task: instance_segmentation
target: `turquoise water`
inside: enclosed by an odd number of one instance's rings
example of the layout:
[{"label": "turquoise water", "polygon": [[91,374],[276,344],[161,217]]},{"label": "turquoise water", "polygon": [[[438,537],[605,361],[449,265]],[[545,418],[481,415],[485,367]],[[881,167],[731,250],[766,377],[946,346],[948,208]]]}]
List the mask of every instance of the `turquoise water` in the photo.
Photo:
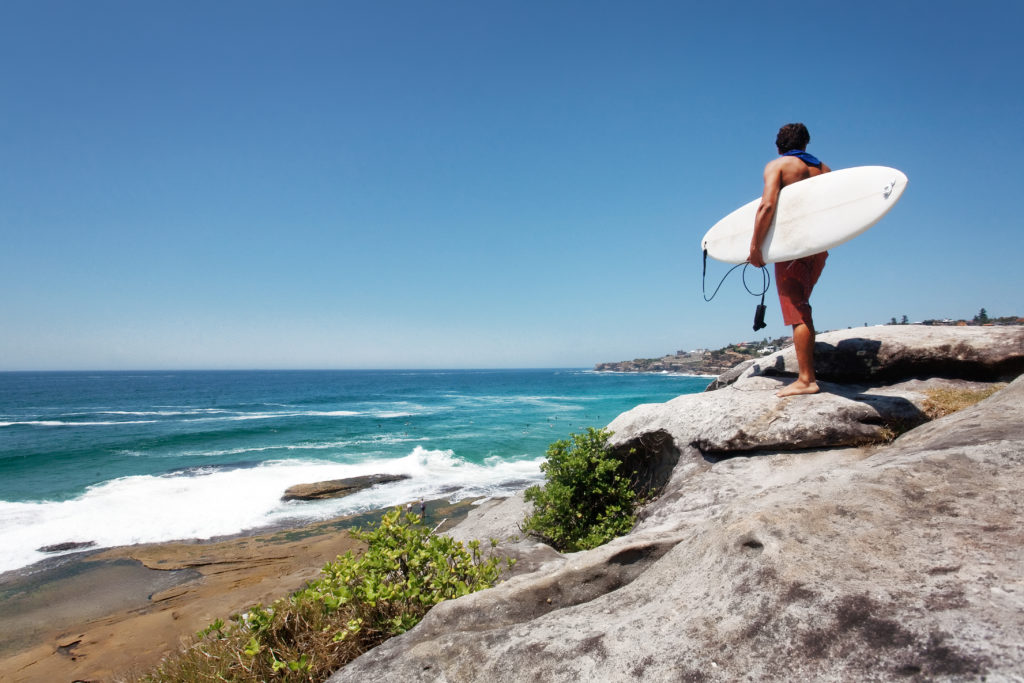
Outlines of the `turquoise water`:
[{"label": "turquoise water", "polygon": [[[282,522],[319,519],[427,498],[503,495],[540,480],[540,466],[548,443],[590,426],[602,426],[639,403],[661,402],[681,394],[702,391],[708,379],[667,375],[611,374],[572,370],[386,371],[0,373],[0,543],[8,552],[0,560],[0,572],[23,566],[44,557],[35,548],[70,541],[94,541],[98,546],[222,535]],[[410,479],[334,501],[283,503],[279,496],[292,484],[376,473],[408,474]]]}]

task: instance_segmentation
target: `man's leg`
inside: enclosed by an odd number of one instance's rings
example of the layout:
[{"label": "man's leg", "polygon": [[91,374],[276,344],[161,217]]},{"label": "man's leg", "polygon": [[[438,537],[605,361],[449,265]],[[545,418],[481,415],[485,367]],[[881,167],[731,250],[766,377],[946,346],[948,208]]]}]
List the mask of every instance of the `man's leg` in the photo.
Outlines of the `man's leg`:
[{"label": "man's leg", "polygon": [[777,392],[777,396],[782,397],[794,395],[819,393],[820,389],[816,382],[813,353],[815,340],[815,331],[812,325],[801,323],[793,325],[794,344],[798,365],[798,377],[796,381]]},{"label": "man's leg", "polygon": [[798,364],[798,377],[796,381],[780,390],[776,395],[782,397],[793,395],[818,393],[820,390],[816,382],[813,353],[815,341],[815,332],[809,298],[812,290],[820,276],[827,258],[827,251],[791,262],[776,263],[776,280],[784,322],[792,325],[795,350]]}]

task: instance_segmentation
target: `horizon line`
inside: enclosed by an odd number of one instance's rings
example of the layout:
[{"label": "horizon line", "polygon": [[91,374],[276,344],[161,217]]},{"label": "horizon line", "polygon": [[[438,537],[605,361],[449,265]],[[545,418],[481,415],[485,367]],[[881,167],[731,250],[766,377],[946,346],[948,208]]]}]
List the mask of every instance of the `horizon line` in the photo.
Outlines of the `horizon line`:
[{"label": "horizon line", "polygon": [[74,369],[0,369],[0,374],[35,373],[129,373],[202,372],[483,372],[516,371],[569,370],[593,370],[594,366],[549,366],[499,367],[427,367],[333,368],[172,368]]}]

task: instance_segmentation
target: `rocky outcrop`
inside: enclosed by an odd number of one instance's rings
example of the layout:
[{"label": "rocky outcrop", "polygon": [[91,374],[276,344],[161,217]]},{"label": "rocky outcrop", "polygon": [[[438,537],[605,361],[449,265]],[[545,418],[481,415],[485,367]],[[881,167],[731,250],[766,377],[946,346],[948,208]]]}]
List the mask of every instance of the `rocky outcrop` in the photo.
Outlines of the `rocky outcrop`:
[{"label": "rocky outcrop", "polygon": [[[815,346],[815,366],[818,377],[827,381],[845,383],[891,383],[901,380],[917,378],[933,378],[990,380],[1009,379],[1024,373],[1024,329],[1020,326],[990,327],[937,327],[922,325],[898,325],[844,330],[818,335]],[[725,373],[708,387],[712,390],[733,383],[739,378],[759,375],[781,377],[797,375],[797,365],[793,346],[758,360],[747,361]]]},{"label": "rocky outcrop", "polygon": [[285,501],[296,500],[317,500],[343,497],[373,486],[408,479],[409,475],[396,475],[376,474],[305,484],[299,484],[289,487],[281,498]]},{"label": "rocky outcrop", "polygon": [[902,326],[821,337],[863,368],[846,382],[823,381],[824,394],[777,399],[774,394],[791,368],[785,352],[755,369],[752,364],[716,391],[635,408],[612,422],[616,447],[646,461],[649,485],[659,492],[631,533],[592,551],[564,555],[520,537],[508,522],[523,513],[521,496],[484,508],[465,529],[479,538],[499,537],[500,546],[529,559],[527,568],[495,588],[436,606],[417,628],[363,655],[334,676],[331,681],[502,681],[963,680],[1024,678],[1024,482],[1024,377],[979,404],[929,422],[923,409],[927,392],[934,387],[977,388],[980,381],[1012,374],[1024,357],[1024,328],[986,329],[959,344],[933,339]]}]

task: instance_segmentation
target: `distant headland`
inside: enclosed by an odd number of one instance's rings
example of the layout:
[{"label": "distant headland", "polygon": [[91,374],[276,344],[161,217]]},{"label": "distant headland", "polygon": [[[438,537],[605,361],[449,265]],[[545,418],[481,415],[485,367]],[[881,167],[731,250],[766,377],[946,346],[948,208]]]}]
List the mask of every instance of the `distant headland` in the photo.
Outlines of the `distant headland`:
[{"label": "distant headland", "polygon": [[772,353],[793,342],[791,337],[782,337],[775,339],[765,339],[761,341],[739,342],[716,350],[700,349],[689,351],[682,350],[657,358],[639,358],[632,360],[597,363],[593,370],[601,372],[675,373],[693,375],[717,376],[747,360]]}]

